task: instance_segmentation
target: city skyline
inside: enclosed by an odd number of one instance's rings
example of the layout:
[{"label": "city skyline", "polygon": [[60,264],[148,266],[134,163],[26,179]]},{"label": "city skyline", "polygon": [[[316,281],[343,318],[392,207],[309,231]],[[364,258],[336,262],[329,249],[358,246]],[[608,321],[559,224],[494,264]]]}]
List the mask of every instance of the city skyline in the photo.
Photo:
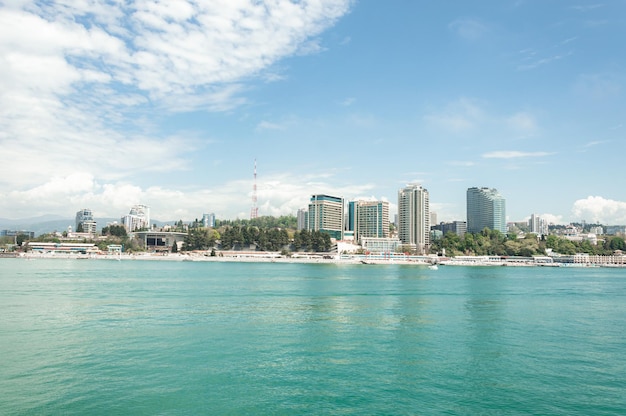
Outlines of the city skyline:
[{"label": "city skyline", "polygon": [[621,19],[626,10],[624,1],[581,1],[573,5],[517,0],[445,3],[398,1],[388,3],[339,0],[297,2],[177,2],[175,6],[141,1],[125,4],[70,3],[5,1],[0,6],[0,99],[0,143],[5,174],[0,177],[0,218],[17,219],[49,214],[71,217],[81,207],[89,207],[97,217],[116,217],[135,204],[150,205],[153,218],[188,221],[209,211],[224,219],[249,218],[254,197],[259,216],[295,215],[313,194],[341,195],[346,201],[364,199],[388,201],[391,218],[397,211],[397,191],[409,183],[420,183],[430,191],[430,208],[442,222],[465,218],[465,189],[486,186],[496,188],[507,200],[507,222],[528,220],[532,213],[558,225],[576,221],[626,224],[626,196],[614,177],[620,172],[626,147],[623,109],[626,105],[626,56],[620,52],[626,28]]}]

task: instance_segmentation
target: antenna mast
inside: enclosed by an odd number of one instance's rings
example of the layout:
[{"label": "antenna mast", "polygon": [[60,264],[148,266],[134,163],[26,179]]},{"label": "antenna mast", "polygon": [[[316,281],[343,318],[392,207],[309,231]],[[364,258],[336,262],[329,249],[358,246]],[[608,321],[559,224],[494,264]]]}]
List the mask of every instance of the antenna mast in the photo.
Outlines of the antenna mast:
[{"label": "antenna mast", "polygon": [[257,196],[257,171],[256,158],[254,161],[253,191],[252,196],[252,206],[251,211],[250,218],[253,219],[258,217]]}]

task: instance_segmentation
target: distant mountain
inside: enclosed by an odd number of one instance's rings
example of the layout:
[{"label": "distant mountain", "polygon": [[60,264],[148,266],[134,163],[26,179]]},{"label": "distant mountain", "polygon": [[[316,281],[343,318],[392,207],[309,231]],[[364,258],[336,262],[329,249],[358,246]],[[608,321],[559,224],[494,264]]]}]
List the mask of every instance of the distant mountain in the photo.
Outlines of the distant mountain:
[{"label": "distant mountain", "polygon": [[19,219],[10,219],[0,218],[0,228],[5,228],[9,226],[14,227],[20,224],[33,224],[46,222],[59,220],[63,220],[64,217],[57,215],[53,215],[50,214],[34,217]]},{"label": "distant mountain", "polygon": [[[44,216],[13,220],[0,218],[0,230],[6,230],[31,231],[35,233],[36,236],[57,231],[59,232],[66,231],[71,226],[75,231],[75,218],[65,218],[61,216],[51,215],[44,215]],[[120,218],[95,218],[99,230],[108,223],[116,221],[119,222]]]}]

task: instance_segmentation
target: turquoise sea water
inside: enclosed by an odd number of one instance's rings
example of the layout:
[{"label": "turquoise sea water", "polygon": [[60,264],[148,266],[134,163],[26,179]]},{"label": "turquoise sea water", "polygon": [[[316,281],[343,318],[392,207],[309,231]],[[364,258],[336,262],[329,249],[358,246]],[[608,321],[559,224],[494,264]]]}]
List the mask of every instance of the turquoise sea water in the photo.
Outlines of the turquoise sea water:
[{"label": "turquoise sea water", "polygon": [[595,268],[440,267],[436,272],[419,266],[133,261],[0,259],[0,414],[98,414],[357,415],[465,414],[626,415],[626,270]]}]

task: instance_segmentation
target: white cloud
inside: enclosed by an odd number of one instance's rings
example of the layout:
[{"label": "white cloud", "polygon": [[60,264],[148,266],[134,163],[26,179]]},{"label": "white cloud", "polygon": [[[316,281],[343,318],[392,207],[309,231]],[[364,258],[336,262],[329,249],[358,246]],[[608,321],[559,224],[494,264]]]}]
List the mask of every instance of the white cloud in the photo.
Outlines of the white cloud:
[{"label": "white cloud", "polygon": [[281,124],[269,122],[267,121],[262,121],[257,125],[256,129],[259,130],[284,130],[285,126]]},{"label": "white cloud", "polygon": [[576,5],[569,7],[572,9],[581,12],[587,12],[600,8],[604,7],[605,5],[601,3],[596,3],[598,4],[580,5]]},{"label": "white cloud", "polygon": [[539,217],[543,219],[549,224],[565,224],[566,222],[563,217],[562,215],[556,215],[548,213],[543,213],[545,214],[540,214]]},{"label": "white cloud", "polygon": [[61,199],[65,196],[73,196],[82,193],[89,193],[93,191],[95,187],[94,176],[85,172],[76,172],[64,177],[53,177],[46,183],[26,191],[22,192],[17,191],[12,194],[19,195],[20,199],[27,203],[44,200],[52,198],[57,198]]},{"label": "white cloud", "polygon": [[582,146],[583,149],[587,149],[605,144],[612,142],[609,140],[595,140],[587,143]]},{"label": "white cloud", "polygon": [[544,157],[554,154],[547,152],[533,152],[511,151],[492,151],[494,152],[489,152],[482,155],[483,158],[497,158],[502,159],[525,158],[531,158]]},{"label": "white cloud", "polygon": [[466,167],[470,167],[475,166],[475,162],[469,161],[449,161],[445,163],[451,166]]},{"label": "white cloud", "polygon": [[431,123],[441,128],[455,132],[465,132],[474,129],[485,120],[485,114],[480,103],[475,100],[464,97],[450,103],[442,110],[427,114],[424,118],[427,122]]},{"label": "white cloud", "polygon": [[600,196],[589,196],[585,199],[581,199],[574,202],[572,209],[572,213],[573,217],[579,220],[584,220],[588,222],[595,222],[608,225],[622,225],[626,224],[626,202],[607,199]]},{"label": "white cloud", "polygon": [[302,56],[303,55],[309,55],[319,53],[324,51],[327,49],[320,45],[320,39],[315,39],[302,43],[298,49],[297,54]]},{"label": "white cloud", "polygon": [[537,124],[535,118],[531,114],[524,112],[519,112],[507,118],[506,117],[505,121],[511,128],[517,131],[530,133],[534,132],[537,128]]},{"label": "white cloud", "polygon": [[501,114],[490,109],[489,103],[476,99],[465,97],[461,97],[444,105],[440,108],[431,111],[422,118],[433,127],[452,133],[466,135],[472,134],[486,137],[491,132],[496,131],[509,139],[522,138],[537,135],[540,131],[540,127],[534,114],[528,111],[520,111],[510,114]]},{"label": "white cloud", "polygon": [[448,26],[450,30],[451,30],[464,39],[468,40],[473,41],[477,40],[483,37],[488,31],[488,29],[486,25],[476,19],[468,18],[464,18],[462,19],[458,19],[452,22]]},{"label": "white cloud", "polygon": [[[245,103],[246,82],[252,78],[269,79],[279,59],[304,52],[311,53],[322,51],[318,35],[349,11],[353,0],[319,0],[303,2],[242,0],[174,1],[93,2],[76,0],[53,2],[4,1],[0,6],[0,140],[4,169],[12,174],[0,177],[1,213],[26,208],[20,201],[27,200],[49,206],[37,193],[61,195],[56,188],[62,185],[70,195],[80,183],[92,193],[94,206],[111,198],[113,189],[128,201],[149,196],[151,191],[121,184],[137,173],[185,169],[185,153],[195,150],[194,134],[154,134],[154,113],[165,114],[195,110],[224,111]],[[74,193],[75,200],[86,204],[93,201]],[[8,196],[19,199],[7,201]]]},{"label": "white cloud", "polygon": [[[12,191],[7,194],[0,193],[0,212],[6,212],[9,208],[15,212],[20,212],[18,218],[25,218],[44,214],[53,214],[71,216],[79,209],[89,207],[98,217],[119,217],[127,213],[131,206],[137,204],[145,204],[151,207],[151,217],[160,220],[190,220],[201,217],[202,213],[213,212],[220,218],[249,218],[252,201],[252,180],[233,180],[210,189],[194,187],[175,189],[158,186],[144,188],[125,182],[98,183],[90,173],[80,172],[61,177],[54,177],[44,184],[22,191]],[[298,209],[307,207],[311,194],[324,193],[351,198],[370,194],[374,186],[370,184],[353,185],[349,184],[337,185],[336,176],[326,172],[322,174],[310,174],[299,176],[287,173],[281,173],[265,177],[257,182],[257,196],[260,215],[295,215]]]},{"label": "white cloud", "polygon": [[557,54],[553,55],[528,61],[518,66],[518,70],[522,71],[531,70],[541,66],[543,66],[568,57],[572,55],[572,52],[567,52],[565,53]]},{"label": "white cloud", "polygon": [[438,223],[442,222],[446,222],[457,221],[466,218],[466,212],[456,204],[452,203],[440,202],[430,202],[430,211],[436,213]]},{"label": "white cloud", "polygon": [[607,73],[600,73],[596,74],[584,74],[579,76],[574,86],[574,90],[576,93],[588,98],[595,100],[604,100],[619,97],[622,91],[622,81],[619,76]]},{"label": "white cloud", "polygon": [[352,105],[356,100],[354,97],[349,97],[345,99],[340,103],[340,104],[347,107]]}]

